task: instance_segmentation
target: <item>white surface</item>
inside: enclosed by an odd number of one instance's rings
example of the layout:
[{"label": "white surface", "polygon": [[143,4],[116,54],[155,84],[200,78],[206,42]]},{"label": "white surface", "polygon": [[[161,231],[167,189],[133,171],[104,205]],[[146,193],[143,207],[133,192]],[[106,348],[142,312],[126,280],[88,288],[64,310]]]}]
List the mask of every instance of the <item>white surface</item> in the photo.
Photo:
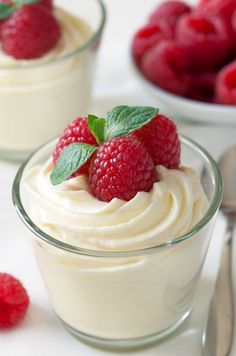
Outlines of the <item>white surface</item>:
[{"label": "white surface", "polygon": [[[4,162],[0,162],[0,222],[1,226],[0,271],[6,271],[12,273],[23,281],[30,295],[31,305],[26,319],[19,327],[0,333],[0,356],[7,356],[78,356],[103,356],[115,354],[94,349],[82,344],[67,333],[55,317],[49,305],[44,286],[36,266],[33,254],[28,245],[25,238],[25,228],[18,218],[11,203],[11,185],[18,166]],[[140,86],[129,69],[127,51],[131,35],[139,25],[143,23],[144,18],[156,4],[157,0],[148,0],[135,2],[131,0],[106,0],[108,11],[108,22],[99,59],[99,69],[97,75],[93,109],[90,111],[98,114],[106,111],[116,104],[156,105],[155,100],[146,93],[145,89]],[[179,355],[200,356],[200,331],[214,282],[219,258],[221,237],[224,229],[224,223],[220,220],[208,257],[208,262],[204,270],[200,291],[194,311],[190,319],[179,331],[175,337],[152,348],[133,353],[133,355],[148,356],[174,356]],[[236,142],[236,129],[232,126],[203,125],[178,121],[179,130],[193,138],[206,147],[216,159],[227,147]]]}]

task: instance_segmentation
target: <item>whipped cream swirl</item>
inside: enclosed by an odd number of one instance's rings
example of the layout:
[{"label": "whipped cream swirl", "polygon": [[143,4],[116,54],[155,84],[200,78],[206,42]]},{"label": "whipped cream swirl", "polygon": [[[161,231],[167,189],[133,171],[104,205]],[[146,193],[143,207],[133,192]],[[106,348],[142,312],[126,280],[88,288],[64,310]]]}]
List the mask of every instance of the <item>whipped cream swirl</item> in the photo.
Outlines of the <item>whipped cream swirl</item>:
[{"label": "whipped cream swirl", "polygon": [[109,203],[100,201],[91,195],[86,177],[80,176],[69,180],[57,186],[53,186],[50,181],[50,174],[52,167],[51,159],[42,167],[34,167],[25,178],[26,185],[31,194],[30,215],[34,222],[43,230],[52,236],[62,241],[84,248],[99,250],[121,251],[144,248],[167,242],[188,232],[200,220],[207,210],[209,204],[196,172],[190,168],[183,167],[179,170],[169,170],[162,166],[157,166],[157,171],[161,181],[156,182],[150,192],[140,192],[131,200],[127,202],[116,198]]}]

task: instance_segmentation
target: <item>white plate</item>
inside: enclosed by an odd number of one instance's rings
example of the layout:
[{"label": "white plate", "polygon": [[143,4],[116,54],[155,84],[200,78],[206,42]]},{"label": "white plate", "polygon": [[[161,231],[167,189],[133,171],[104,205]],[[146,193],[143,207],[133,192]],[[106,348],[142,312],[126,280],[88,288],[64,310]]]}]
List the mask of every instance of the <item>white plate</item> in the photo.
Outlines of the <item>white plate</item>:
[{"label": "white plate", "polygon": [[225,124],[236,124],[236,106],[228,105],[212,104],[204,103],[192,100],[175,95],[168,92],[153,84],[144,76],[131,59],[131,66],[136,76],[140,83],[156,100],[161,109],[172,116],[193,121],[199,121],[208,123]]}]

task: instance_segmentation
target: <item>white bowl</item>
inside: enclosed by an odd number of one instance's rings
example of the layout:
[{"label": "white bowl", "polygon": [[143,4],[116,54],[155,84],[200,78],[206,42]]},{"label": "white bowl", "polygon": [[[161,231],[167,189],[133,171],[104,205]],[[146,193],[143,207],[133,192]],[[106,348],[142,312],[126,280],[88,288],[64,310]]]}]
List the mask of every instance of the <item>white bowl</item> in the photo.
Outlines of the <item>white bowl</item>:
[{"label": "white bowl", "polygon": [[236,124],[236,106],[230,105],[226,105],[205,103],[198,101],[191,100],[180,96],[175,95],[159,87],[151,82],[143,75],[134,62],[131,58],[131,65],[133,69],[136,76],[143,87],[156,99],[157,103],[161,110],[175,117],[189,120],[194,121],[199,121],[207,123],[228,124]]}]

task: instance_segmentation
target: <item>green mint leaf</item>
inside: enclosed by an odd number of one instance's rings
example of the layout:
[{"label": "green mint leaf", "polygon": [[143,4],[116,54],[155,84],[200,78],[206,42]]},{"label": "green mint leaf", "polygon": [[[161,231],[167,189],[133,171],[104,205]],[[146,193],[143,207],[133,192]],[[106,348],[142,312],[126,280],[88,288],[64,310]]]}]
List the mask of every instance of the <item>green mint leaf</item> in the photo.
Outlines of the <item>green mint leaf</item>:
[{"label": "green mint leaf", "polygon": [[141,107],[137,106],[133,107],[127,106],[117,106],[107,113],[107,118],[105,128],[105,140],[120,136],[125,136],[138,129],[152,120],[158,113],[159,109],[151,107]]},{"label": "green mint leaf", "polygon": [[0,20],[4,19],[10,16],[17,8],[22,6],[25,5],[38,3],[41,0],[13,0],[12,3],[12,5],[10,5],[6,3],[0,3]]},{"label": "green mint leaf", "polygon": [[56,185],[61,183],[67,179],[83,165],[98,148],[97,147],[82,143],[73,143],[68,146],[64,148],[55,166],[50,175],[50,179],[53,185]]},{"label": "green mint leaf", "polygon": [[13,3],[14,5],[18,7],[21,6],[30,4],[34,4],[39,2],[39,0],[14,0]]},{"label": "green mint leaf", "polygon": [[88,114],[88,126],[90,131],[96,139],[99,145],[104,143],[104,130],[106,122],[106,119],[102,118],[98,118],[97,116]]},{"label": "green mint leaf", "polygon": [[6,3],[1,3],[0,6],[0,20],[4,19],[11,15],[14,11],[14,8],[13,8]]}]

